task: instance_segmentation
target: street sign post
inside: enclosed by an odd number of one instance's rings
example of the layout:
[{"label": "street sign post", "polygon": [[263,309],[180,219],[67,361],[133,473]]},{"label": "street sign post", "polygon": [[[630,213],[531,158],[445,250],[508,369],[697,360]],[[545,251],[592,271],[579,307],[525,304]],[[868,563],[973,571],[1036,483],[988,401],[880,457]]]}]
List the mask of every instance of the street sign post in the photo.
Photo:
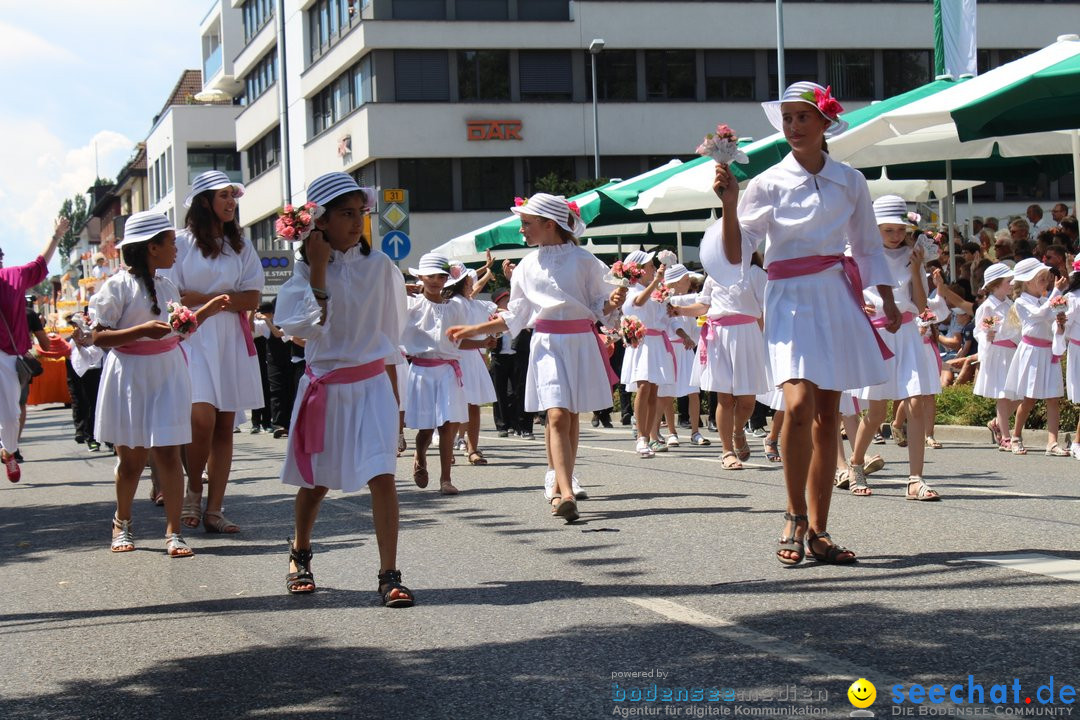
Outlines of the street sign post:
[{"label": "street sign post", "polygon": [[402,260],[408,255],[411,249],[411,241],[409,237],[406,233],[396,230],[390,232],[383,236],[381,247],[382,251],[387,255],[395,262]]},{"label": "street sign post", "polygon": [[379,212],[379,231],[382,236],[394,231],[398,231],[407,235],[409,231],[409,192],[404,189],[385,189],[380,193]]}]

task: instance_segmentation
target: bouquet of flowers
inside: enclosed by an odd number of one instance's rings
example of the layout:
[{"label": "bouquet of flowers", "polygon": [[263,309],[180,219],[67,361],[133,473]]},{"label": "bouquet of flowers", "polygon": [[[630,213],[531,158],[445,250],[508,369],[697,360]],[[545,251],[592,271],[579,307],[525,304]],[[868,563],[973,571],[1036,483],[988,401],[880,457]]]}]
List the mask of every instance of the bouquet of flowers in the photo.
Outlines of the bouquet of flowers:
[{"label": "bouquet of flowers", "polygon": [[615,262],[612,266],[610,272],[606,275],[604,279],[607,283],[623,287],[628,287],[634,284],[644,276],[645,272],[644,268],[636,262],[624,262],[620,260]]},{"label": "bouquet of flowers", "polygon": [[927,308],[918,317],[920,327],[927,327],[938,323],[939,320],[934,312]]},{"label": "bouquet of flowers", "polygon": [[198,323],[195,313],[187,307],[179,303],[173,302],[167,303],[168,318],[168,322],[171,328],[177,333],[181,335],[188,335],[196,330]]},{"label": "bouquet of flowers", "polygon": [[637,316],[625,316],[621,319],[620,326],[620,332],[624,345],[635,349],[645,336],[646,328]]},{"label": "bouquet of flowers", "polygon": [[1058,314],[1064,314],[1068,309],[1068,301],[1066,297],[1061,295],[1059,295],[1052,298],[1049,303],[1051,309]]},{"label": "bouquet of flowers", "polygon": [[675,253],[669,250],[662,250],[657,255],[657,260],[666,267],[670,267],[678,263],[678,259]]},{"label": "bouquet of flowers", "polygon": [[284,206],[275,223],[275,231],[279,237],[288,241],[297,242],[304,241],[315,227],[315,220],[322,215],[323,209],[311,201],[300,207],[296,207],[290,204]]},{"label": "bouquet of flowers", "polygon": [[716,132],[707,134],[696,150],[697,154],[711,158],[719,164],[728,164],[732,162],[748,163],[748,156],[738,148],[737,136],[731,128],[725,124],[718,124]]},{"label": "bouquet of flowers", "polygon": [[660,303],[668,303],[673,294],[673,290],[662,281],[651,294],[651,299]]},{"label": "bouquet of flowers", "polygon": [[983,329],[987,332],[993,332],[997,330],[998,322],[997,316],[993,315],[989,315],[984,317],[981,324]]}]

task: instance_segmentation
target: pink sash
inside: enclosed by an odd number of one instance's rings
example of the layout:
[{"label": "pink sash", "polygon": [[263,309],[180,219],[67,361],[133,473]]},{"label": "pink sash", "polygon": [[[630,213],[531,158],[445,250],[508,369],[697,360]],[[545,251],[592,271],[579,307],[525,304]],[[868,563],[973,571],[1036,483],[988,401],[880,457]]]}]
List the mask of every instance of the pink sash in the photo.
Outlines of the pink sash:
[{"label": "pink sash", "polygon": [[601,360],[606,370],[610,385],[614,386],[619,383],[619,379],[612,370],[604,344],[592,321],[588,319],[568,320],[538,319],[535,325],[535,331],[550,334],[576,334],[589,332],[593,333]]},{"label": "pink sash", "polygon": [[[1044,340],[1030,336],[1024,335],[1021,340],[1026,344],[1040,348],[1052,348],[1052,341]],[[1060,356],[1056,355],[1052,355],[1052,364],[1059,364],[1060,360]]]},{"label": "pink sash", "polygon": [[870,319],[863,311],[862,283],[861,276],[856,262],[853,258],[842,255],[833,255],[829,256],[814,256],[784,260],[773,260],[768,267],[768,277],[770,281],[786,279],[819,273],[839,263],[842,267],[848,282],[850,293],[860,312],[870,325],[883,359],[890,359],[893,355],[880,336],[878,329],[874,327]]},{"label": "pink sash", "polygon": [[235,314],[240,322],[241,330],[249,356],[255,356],[257,353],[249,320],[246,312],[239,312]]},{"label": "pink sash", "polygon": [[305,374],[310,380],[302,398],[292,437],[294,456],[301,475],[306,484],[314,486],[311,456],[324,451],[327,397],[325,385],[332,384],[351,384],[375,377],[385,370],[385,361],[380,359],[362,365],[340,368],[320,376],[315,376],[310,367],[305,370]]},{"label": "pink sash", "polygon": [[677,361],[673,345],[666,331],[662,331],[651,329],[646,329],[645,334],[647,336],[662,336],[665,347],[672,359],[675,372],[677,373]]},{"label": "pink sash", "polygon": [[[879,317],[873,319],[871,323],[874,328],[884,328],[888,323],[888,319],[885,317]],[[913,321],[915,317],[911,312],[903,312],[901,325],[909,323]]]},{"label": "pink sash", "polygon": [[178,346],[181,340],[179,336],[174,335],[159,340],[139,341],[134,342],[112,348],[115,351],[125,354],[139,356],[144,356],[162,354],[167,352]]},{"label": "pink sash", "polygon": [[421,367],[437,367],[445,365],[451,365],[459,386],[463,387],[463,375],[459,361],[457,360],[437,358],[426,358],[414,357],[409,359],[412,364]]},{"label": "pink sash", "polygon": [[931,337],[928,335],[923,337],[923,342],[930,347],[932,353],[936,361],[939,372],[942,370],[943,364],[940,354],[934,346],[934,343]]},{"label": "pink sash", "polygon": [[716,339],[715,327],[723,327],[743,325],[757,322],[757,318],[743,314],[731,315],[713,318],[707,318],[700,331],[699,348],[698,354],[699,364],[703,365],[707,364],[707,350],[708,342]]},{"label": "pink sash", "polygon": [[1018,344],[1013,341],[1009,340],[994,340],[991,344],[995,346],[1011,349],[1016,349]]}]

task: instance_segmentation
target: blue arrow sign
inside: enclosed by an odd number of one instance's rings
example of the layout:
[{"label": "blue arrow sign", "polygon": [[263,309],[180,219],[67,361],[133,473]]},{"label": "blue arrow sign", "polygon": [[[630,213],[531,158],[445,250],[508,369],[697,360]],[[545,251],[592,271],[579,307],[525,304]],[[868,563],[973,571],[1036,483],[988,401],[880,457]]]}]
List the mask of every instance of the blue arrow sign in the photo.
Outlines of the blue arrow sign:
[{"label": "blue arrow sign", "polygon": [[400,231],[392,231],[383,236],[381,246],[382,251],[396,262],[406,257],[409,253],[411,249],[411,241],[408,235]]}]

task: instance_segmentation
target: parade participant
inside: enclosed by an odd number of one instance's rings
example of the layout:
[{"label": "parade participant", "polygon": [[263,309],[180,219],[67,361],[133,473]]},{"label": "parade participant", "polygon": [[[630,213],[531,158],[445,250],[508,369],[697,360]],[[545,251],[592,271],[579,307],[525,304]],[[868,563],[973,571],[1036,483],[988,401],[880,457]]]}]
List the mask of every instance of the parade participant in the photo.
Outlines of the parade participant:
[{"label": "parade participant", "polygon": [[[1080,297],[1077,293],[1080,288],[1080,262],[1074,264],[1068,287],[1065,292],[1068,304],[1064,313],[1056,310],[1054,327],[1055,333],[1055,352],[1059,344],[1067,345],[1066,390],[1069,400],[1075,403],[1080,402]],[[1080,419],[1078,419],[1077,429],[1069,449],[1070,454],[1073,458],[1080,459]],[[1054,206],[1055,214],[1058,206]]]},{"label": "parade participant", "polygon": [[[896,307],[902,314],[902,325],[896,333],[883,338],[893,355],[885,361],[887,374],[885,382],[859,390],[858,397],[868,403],[868,410],[858,429],[846,479],[848,488],[855,495],[868,496],[873,493],[867,483],[864,465],[865,454],[885,417],[888,401],[906,404],[908,409],[907,443],[909,471],[906,499],[921,501],[934,501],[941,498],[923,479],[927,412],[925,406],[941,389],[938,365],[927,351],[916,321],[926,308],[928,286],[923,268],[924,250],[907,242],[908,232],[917,222],[909,216],[905,200],[899,196],[886,195],[873,202],[873,208],[893,282],[891,288]],[[873,308],[872,325],[883,328],[889,322],[884,314],[882,296],[873,288],[866,288],[863,293],[867,306]]]},{"label": "parade participant", "polygon": [[277,300],[275,320],[286,333],[305,340],[306,368],[299,385],[281,482],[298,487],[295,503],[295,535],[290,546],[290,567],[285,586],[293,594],[313,592],[316,588],[311,566],[313,529],[323,500],[330,488],[355,493],[367,486],[371,493],[372,514],[379,554],[378,592],[385,607],[407,607],[414,604],[414,594],[402,584],[397,564],[399,509],[394,479],[397,435],[397,390],[387,369],[394,367],[405,316],[405,292],[401,274],[385,254],[373,252],[364,232],[364,221],[374,198],[347,174],[332,171],[317,178],[307,187],[307,200],[321,209],[292,276],[281,289]]},{"label": "parade participant", "polygon": [[[676,428],[674,399],[686,398],[692,445],[705,446],[711,443],[700,434],[700,411],[699,384],[694,382],[694,375],[697,364],[697,316],[673,312],[669,322],[669,334],[676,349],[676,384],[660,386],[660,404],[669,433],[665,443],[670,446],[679,446],[679,441]],[[667,268],[663,280],[673,293],[668,305],[674,310],[697,302],[700,293],[688,294],[692,281],[692,276],[682,263]]]},{"label": "parade participant", "polygon": [[[184,304],[195,309],[212,297],[225,292],[231,297],[228,312],[213,317],[186,345],[192,392],[191,422],[192,439],[185,449],[188,488],[184,501],[182,521],[186,527],[195,528],[202,522],[207,532],[236,533],[241,529],[224,515],[223,503],[232,463],[234,421],[237,412],[263,407],[261,376],[247,314],[259,308],[264,280],[262,266],[254,247],[241,236],[236,200],[243,195],[244,188],[216,169],[196,175],[184,204],[188,209],[184,229],[176,234],[177,261],[167,275],[180,290]],[[204,513],[202,503],[204,468],[209,486]]]},{"label": "parade participant", "polygon": [[973,389],[974,395],[994,400],[996,404],[996,417],[986,424],[997,447],[1006,451],[1010,449],[1009,439],[1011,435],[1008,418],[1015,412],[1018,402],[1006,393],[1005,384],[1012,358],[1016,350],[1020,327],[1006,322],[1013,304],[1008,295],[1011,289],[1009,279],[1013,277],[1013,270],[1003,263],[996,263],[985,270],[983,291],[987,293],[986,299],[976,310],[974,332],[978,345],[979,367]]},{"label": "parade participant", "polygon": [[194,313],[195,325],[173,326],[177,313],[171,313],[167,304],[180,302],[179,289],[162,273],[174,264],[177,254],[174,229],[165,215],[148,211],[134,214],[127,219],[120,248],[127,271],[111,275],[90,299],[89,312],[94,345],[109,350],[101,373],[94,437],[114,445],[119,459],[114,472],[116,500],[111,547],[112,552],[129,552],[135,549],[132,527],[132,505],[139,479],[149,459],[153,461],[166,512],[166,551],[170,557],[187,557],[193,554],[181,533],[181,506],[184,482],[179,449],[191,440],[191,382],[179,341],[230,305],[227,294],[205,299]]},{"label": "parade participant", "polygon": [[1027,258],[1016,263],[1013,270],[1014,288],[1019,291],[1005,324],[1019,325],[1021,340],[1011,360],[1005,382],[1005,395],[1022,400],[1017,410],[1010,448],[1014,455],[1023,455],[1027,453],[1022,440],[1022,434],[1027,418],[1038,400],[1043,399],[1046,405],[1047,443],[1045,455],[1069,457],[1069,452],[1060,448],[1057,437],[1060,417],[1060,398],[1063,393],[1062,374],[1058,356],[1052,350],[1053,328],[1058,311],[1053,306],[1054,298],[1059,297],[1069,284],[1068,278],[1059,278],[1053,292],[1047,296],[1052,280],[1050,268],[1034,258]]},{"label": "parade participant", "polygon": [[[496,401],[493,405],[494,421],[499,437],[508,437],[516,428],[516,416],[513,380],[515,368],[515,353],[511,346],[513,338],[507,333],[497,335],[496,346],[492,349],[489,371],[496,394]],[[496,306],[496,311],[500,312],[506,309],[510,294],[508,289],[503,288],[495,293],[492,299]]]},{"label": "parade participant", "polygon": [[788,510],[777,556],[783,565],[795,565],[804,558],[804,546],[819,562],[852,563],[856,553],[833,542],[827,529],[836,459],[840,391],[874,385],[886,380],[883,356],[888,354],[862,310],[862,288],[878,285],[889,332],[898,330],[902,318],[892,297],[892,282],[875,222],[866,179],[856,170],[829,159],[824,138],[846,129],[841,107],[827,89],[810,82],[798,82],[786,89],[780,101],[762,103],[771,124],[783,133],[793,151],[773,167],[752,179],[741,199],[737,181],[725,165],[717,165],[714,188],[723,203],[722,237],[702,245],[702,261],[707,271],[724,261],[737,265],[764,240],[769,280],[765,300],[765,335],[772,373],[771,381],[784,389],[786,414],[781,437]]},{"label": "parade participant", "polygon": [[[462,352],[460,360],[466,401],[468,408],[468,419],[459,430],[461,436],[458,442],[462,442],[470,465],[487,465],[488,461],[479,447],[480,415],[481,406],[496,402],[497,395],[481,348]],[[474,297],[480,286],[475,271],[465,269],[462,264],[463,279],[443,290],[447,301],[461,305],[470,323],[486,322],[497,309],[494,303],[480,300]],[[473,340],[487,340],[482,337]],[[454,449],[459,449],[456,441]]]},{"label": "parade participant", "polygon": [[555,471],[556,494],[552,499],[552,513],[570,523],[580,517],[571,484],[580,433],[579,413],[602,409],[611,405],[611,388],[617,381],[593,324],[610,316],[626,300],[626,288],[609,286],[604,279],[609,268],[576,243],[586,228],[577,209],[560,196],[540,193],[519,202],[511,211],[520,216],[522,234],[528,246],[538,248],[523,259],[511,277],[511,297],[506,314],[479,325],[453,327],[448,331],[451,338],[458,339],[484,333],[519,331],[530,325],[534,326],[525,392],[525,407],[528,412],[547,411],[545,438],[550,468]]}]

